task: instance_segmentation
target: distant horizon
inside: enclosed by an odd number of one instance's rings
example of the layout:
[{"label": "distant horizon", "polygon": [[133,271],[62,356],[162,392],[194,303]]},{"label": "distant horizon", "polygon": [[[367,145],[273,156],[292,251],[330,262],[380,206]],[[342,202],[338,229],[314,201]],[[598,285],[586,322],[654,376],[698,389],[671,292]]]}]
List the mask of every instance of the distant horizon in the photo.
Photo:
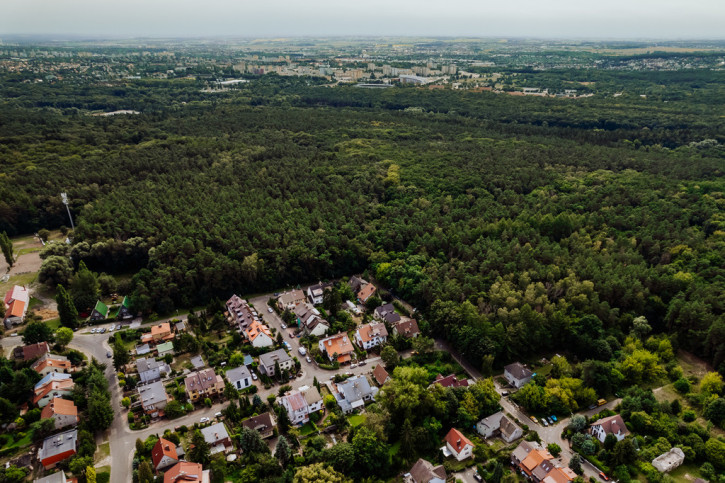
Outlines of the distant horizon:
[{"label": "distant horizon", "polygon": [[430,0],[371,0],[342,3],[336,0],[308,0],[304,3],[285,0],[267,0],[263,2],[228,0],[125,0],[121,2],[99,2],[95,0],[75,0],[68,2],[45,0],[5,0],[0,25],[0,36],[40,35],[102,39],[171,38],[202,38],[347,37],[351,36],[384,37],[521,38],[627,40],[632,39],[725,40],[722,21],[725,16],[725,2],[718,0],[611,0],[606,3],[575,0],[522,0],[506,3],[481,0],[450,0],[446,3]]}]

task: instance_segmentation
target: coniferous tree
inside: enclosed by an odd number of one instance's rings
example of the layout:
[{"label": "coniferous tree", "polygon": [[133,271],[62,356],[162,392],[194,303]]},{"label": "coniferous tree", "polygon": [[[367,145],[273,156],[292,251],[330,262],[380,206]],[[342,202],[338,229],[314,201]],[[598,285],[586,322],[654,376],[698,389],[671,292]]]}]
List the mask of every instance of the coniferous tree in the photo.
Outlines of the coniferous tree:
[{"label": "coniferous tree", "polygon": [[2,232],[0,235],[0,248],[2,251],[5,259],[9,266],[13,267],[14,263],[13,245],[6,232]]},{"label": "coniferous tree", "polygon": [[67,327],[73,329],[77,328],[78,324],[78,312],[69,294],[60,283],[57,287],[56,300],[60,319],[60,323],[63,327]]},{"label": "coniferous tree", "polygon": [[77,309],[81,311],[92,308],[100,297],[100,285],[95,274],[89,270],[82,260],[78,267],[78,269],[71,282],[70,289],[70,293],[74,304]]}]

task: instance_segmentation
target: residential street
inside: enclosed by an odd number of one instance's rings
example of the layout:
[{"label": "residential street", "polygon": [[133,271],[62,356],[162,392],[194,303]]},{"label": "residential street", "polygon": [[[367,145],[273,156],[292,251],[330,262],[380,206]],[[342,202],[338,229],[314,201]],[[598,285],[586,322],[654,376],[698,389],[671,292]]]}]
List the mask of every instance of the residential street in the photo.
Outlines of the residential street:
[{"label": "residential street", "polygon": [[[106,356],[111,349],[107,340],[114,333],[92,334],[86,328],[76,332],[70,347],[80,350],[88,356],[107,364],[106,373],[110,388],[115,416],[111,427],[104,436],[110,441],[111,463],[111,483],[125,483],[129,481],[136,438],[144,439],[153,434],[161,434],[166,430],[182,425],[191,426],[205,416],[212,419],[215,414],[226,406],[226,402],[218,403],[209,408],[202,407],[183,417],[172,420],[164,419],[151,424],[147,429],[135,431],[130,429],[126,420],[127,410],[121,406],[122,392],[118,385],[111,359]],[[282,320],[276,313],[267,311],[267,301],[271,295],[262,295],[249,300],[265,323],[283,333],[285,339],[291,346],[291,354],[301,361],[301,375],[289,383],[294,389],[304,385],[311,386],[315,377],[322,385],[332,379],[337,372],[357,374],[370,374],[379,361],[379,357],[368,358],[366,364],[352,369],[348,366],[334,372],[322,369],[313,361],[308,363],[299,353],[300,339],[292,336],[293,329],[282,329]],[[563,449],[557,463],[566,467],[572,455],[567,441],[560,437],[570,418],[561,419],[557,424],[547,427],[535,423],[508,398],[501,396],[500,403],[504,410],[538,433],[544,446],[549,443],[557,443]],[[482,378],[481,373],[465,361],[443,339],[436,341],[436,348],[450,353],[474,380]],[[14,347],[22,343],[21,337],[6,337],[1,340],[5,354],[9,354]],[[269,389],[264,389],[258,380],[259,393],[264,401],[269,394],[277,394],[280,385],[276,384]],[[583,459],[584,476],[598,478],[599,471]],[[620,400],[614,400],[601,407],[583,412],[588,416],[607,408],[613,408]],[[456,475],[465,481],[474,482],[472,470]],[[185,321],[186,315],[159,320],[153,323],[163,322],[176,318]],[[509,390],[495,383],[499,393]],[[111,323],[93,326],[97,328],[108,328]]]}]

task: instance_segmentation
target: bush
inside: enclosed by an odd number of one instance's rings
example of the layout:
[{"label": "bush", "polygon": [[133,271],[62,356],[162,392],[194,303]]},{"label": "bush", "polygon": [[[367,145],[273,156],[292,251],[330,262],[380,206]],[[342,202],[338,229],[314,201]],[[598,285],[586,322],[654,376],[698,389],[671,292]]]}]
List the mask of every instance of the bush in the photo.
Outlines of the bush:
[{"label": "bush", "polygon": [[684,410],[686,411],[683,411],[681,418],[682,416],[683,421],[687,422],[691,422],[695,420],[696,418],[696,413],[692,410]]},{"label": "bush", "polygon": [[691,387],[690,383],[687,379],[681,378],[680,378],[673,383],[674,388],[679,392],[683,394],[685,394],[689,392]]}]

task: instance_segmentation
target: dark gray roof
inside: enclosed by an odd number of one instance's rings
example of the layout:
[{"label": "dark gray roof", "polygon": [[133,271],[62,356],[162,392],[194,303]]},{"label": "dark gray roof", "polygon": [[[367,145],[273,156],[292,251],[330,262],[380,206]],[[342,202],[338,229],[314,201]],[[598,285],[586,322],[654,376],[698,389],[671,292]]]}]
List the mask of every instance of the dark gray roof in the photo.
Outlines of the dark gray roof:
[{"label": "dark gray roof", "polygon": [[199,369],[205,366],[204,359],[200,356],[202,355],[198,355],[193,357],[189,360],[195,369]]},{"label": "dark gray roof", "polygon": [[518,380],[522,380],[528,378],[529,378],[534,374],[530,370],[525,367],[519,362],[515,362],[504,367],[504,370],[509,373]]},{"label": "dark gray roof", "polygon": [[64,471],[59,471],[48,476],[34,480],[34,483],[66,483],[66,479]]},{"label": "dark gray roof", "polygon": [[242,421],[242,425],[247,428],[261,432],[263,432],[274,427],[274,422],[269,412],[264,413],[259,415],[248,419],[244,421]]},{"label": "dark gray roof", "polygon": [[201,432],[204,437],[205,441],[210,444],[214,444],[219,441],[230,437],[224,424],[225,423],[220,422],[207,427],[202,428]]},{"label": "dark gray roof", "polygon": [[286,361],[291,360],[291,358],[284,349],[280,349],[267,353],[259,355],[260,364],[264,366],[273,366],[277,360],[281,364]]},{"label": "dark gray roof", "polygon": [[402,319],[395,311],[394,305],[392,303],[388,303],[378,307],[375,309],[375,313],[384,320],[389,323],[394,323]]},{"label": "dark gray roof", "polygon": [[75,429],[69,431],[57,434],[49,437],[44,440],[43,445],[39,453],[39,459],[41,460],[72,450],[76,450],[77,436],[77,430]]}]

